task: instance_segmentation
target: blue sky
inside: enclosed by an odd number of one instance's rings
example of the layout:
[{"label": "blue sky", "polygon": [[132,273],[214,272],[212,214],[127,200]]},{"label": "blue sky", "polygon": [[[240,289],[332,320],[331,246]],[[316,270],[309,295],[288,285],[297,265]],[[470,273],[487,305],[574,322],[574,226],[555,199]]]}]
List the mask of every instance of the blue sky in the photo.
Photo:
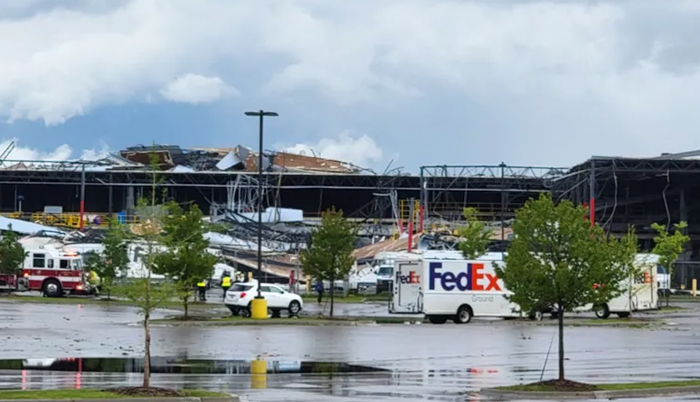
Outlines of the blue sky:
[{"label": "blue sky", "polygon": [[241,113],[265,107],[281,114],[266,125],[266,147],[316,153],[381,170],[391,161],[414,172],[424,164],[498,164],[550,166],[574,165],[592,155],[648,156],[700,148],[696,133],[700,117],[695,109],[700,97],[700,1],[660,1],[412,0],[357,0],[346,2],[321,0],[257,1],[229,0],[0,0],[0,36],[14,39],[0,42],[0,140],[18,142],[11,159],[93,157],[134,144],[166,143],[187,146],[256,146],[256,122]]}]

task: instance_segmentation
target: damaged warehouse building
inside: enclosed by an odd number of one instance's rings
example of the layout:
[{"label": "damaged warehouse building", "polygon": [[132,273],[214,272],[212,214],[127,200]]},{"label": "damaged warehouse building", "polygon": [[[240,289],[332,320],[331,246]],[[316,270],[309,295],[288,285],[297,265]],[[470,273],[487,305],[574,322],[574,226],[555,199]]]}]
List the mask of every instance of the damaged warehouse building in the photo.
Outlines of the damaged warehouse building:
[{"label": "damaged warehouse building", "polygon": [[[407,174],[399,168],[378,172],[342,161],[285,152],[265,151],[263,157],[263,192],[258,194],[258,152],[242,145],[229,148],[185,148],[173,145],[139,145],[126,148],[97,161],[23,161],[1,160],[0,168],[0,212],[36,221],[51,215],[58,224],[67,216],[77,216],[83,202],[87,228],[93,227],[94,217],[117,215],[126,219],[132,216],[138,199],[149,195],[155,176],[160,191],[166,190],[168,197],[180,203],[194,202],[213,220],[224,220],[232,224],[229,234],[212,234],[210,241],[224,250],[228,260],[243,270],[255,268],[258,199],[262,198],[264,269],[270,280],[286,280],[291,272],[298,269],[298,252],[307,244],[310,234],[324,210],[334,206],[362,226],[356,255],[361,266],[374,266],[383,253],[401,251],[409,248],[454,249],[458,241],[453,232],[460,224],[463,207],[475,207],[494,230],[492,250],[505,250],[514,212],[530,198],[546,192],[558,199],[567,199],[592,206],[594,219],[612,234],[624,233],[628,224],[635,225],[642,250],[653,248],[651,222],[670,223],[687,220],[691,244],[681,258],[674,282],[682,285],[695,276],[700,254],[698,186],[700,175],[700,152],[662,155],[650,158],[605,157],[596,156],[572,168],[496,165],[424,166],[415,174]],[[413,237],[406,236],[413,221]]]}]

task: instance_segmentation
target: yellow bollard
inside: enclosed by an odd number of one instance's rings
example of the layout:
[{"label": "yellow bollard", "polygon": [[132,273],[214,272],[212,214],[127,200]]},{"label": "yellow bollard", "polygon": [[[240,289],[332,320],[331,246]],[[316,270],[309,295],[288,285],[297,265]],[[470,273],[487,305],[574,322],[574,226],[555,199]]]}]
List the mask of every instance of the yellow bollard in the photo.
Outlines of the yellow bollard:
[{"label": "yellow bollard", "polygon": [[251,363],[251,389],[262,389],[266,388],[266,381],[267,365],[266,361],[260,360],[252,360]]},{"label": "yellow bollard", "polygon": [[251,301],[251,318],[259,320],[263,320],[268,318],[267,309],[267,301],[263,298],[257,298],[257,297]]},{"label": "yellow bollard", "polygon": [[250,272],[248,274],[248,282],[251,282],[253,278],[253,274],[254,273]]},{"label": "yellow bollard", "polygon": [[697,279],[692,279],[692,296],[695,297],[696,297],[697,293]]}]

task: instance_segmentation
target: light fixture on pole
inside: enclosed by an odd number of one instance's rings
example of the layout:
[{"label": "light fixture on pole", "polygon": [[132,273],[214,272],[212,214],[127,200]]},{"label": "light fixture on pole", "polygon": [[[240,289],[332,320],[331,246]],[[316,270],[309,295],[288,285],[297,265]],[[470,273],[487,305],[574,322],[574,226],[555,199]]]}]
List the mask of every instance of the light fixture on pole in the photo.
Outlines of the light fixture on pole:
[{"label": "light fixture on pole", "polygon": [[264,117],[277,117],[278,113],[261,110],[259,111],[251,111],[243,113],[247,116],[254,117],[259,117],[259,138],[258,169],[258,200],[257,204],[258,214],[258,230],[257,234],[258,240],[257,266],[258,274],[258,286],[256,298],[252,301],[251,316],[258,319],[263,319],[267,318],[267,305],[266,301],[261,294],[262,266],[262,224],[263,176],[263,129]]}]

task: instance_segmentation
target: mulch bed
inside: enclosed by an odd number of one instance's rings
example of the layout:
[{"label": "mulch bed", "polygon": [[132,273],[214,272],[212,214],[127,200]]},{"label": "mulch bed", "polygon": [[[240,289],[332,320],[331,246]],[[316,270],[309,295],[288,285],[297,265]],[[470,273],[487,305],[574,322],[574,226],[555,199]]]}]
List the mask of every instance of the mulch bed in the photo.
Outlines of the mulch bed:
[{"label": "mulch bed", "polygon": [[125,396],[138,397],[183,397],[184,395],[176,390],[161,388],[151,387],[147,388],[141,387],[120,387],[122,388],[107,389],[103,391],[108,392],[114,393]]},{"label": "mulch bed", "polygon": [[595,385],[593,385],[567,380],[547,380],[528,385],[538,386],[542,386],[546,387],[551,388],[556,391],[563,392],[579,392],[594,391],[598,389]]},{"label": "mulch bed", "polygon": [[176,321],[185,321],[183,322],[192,321],[209,321],[217,317],[208,316],[194,315],[189,315],[186,317],[182,315],[178,316],[176,316],[169,318]]}]

